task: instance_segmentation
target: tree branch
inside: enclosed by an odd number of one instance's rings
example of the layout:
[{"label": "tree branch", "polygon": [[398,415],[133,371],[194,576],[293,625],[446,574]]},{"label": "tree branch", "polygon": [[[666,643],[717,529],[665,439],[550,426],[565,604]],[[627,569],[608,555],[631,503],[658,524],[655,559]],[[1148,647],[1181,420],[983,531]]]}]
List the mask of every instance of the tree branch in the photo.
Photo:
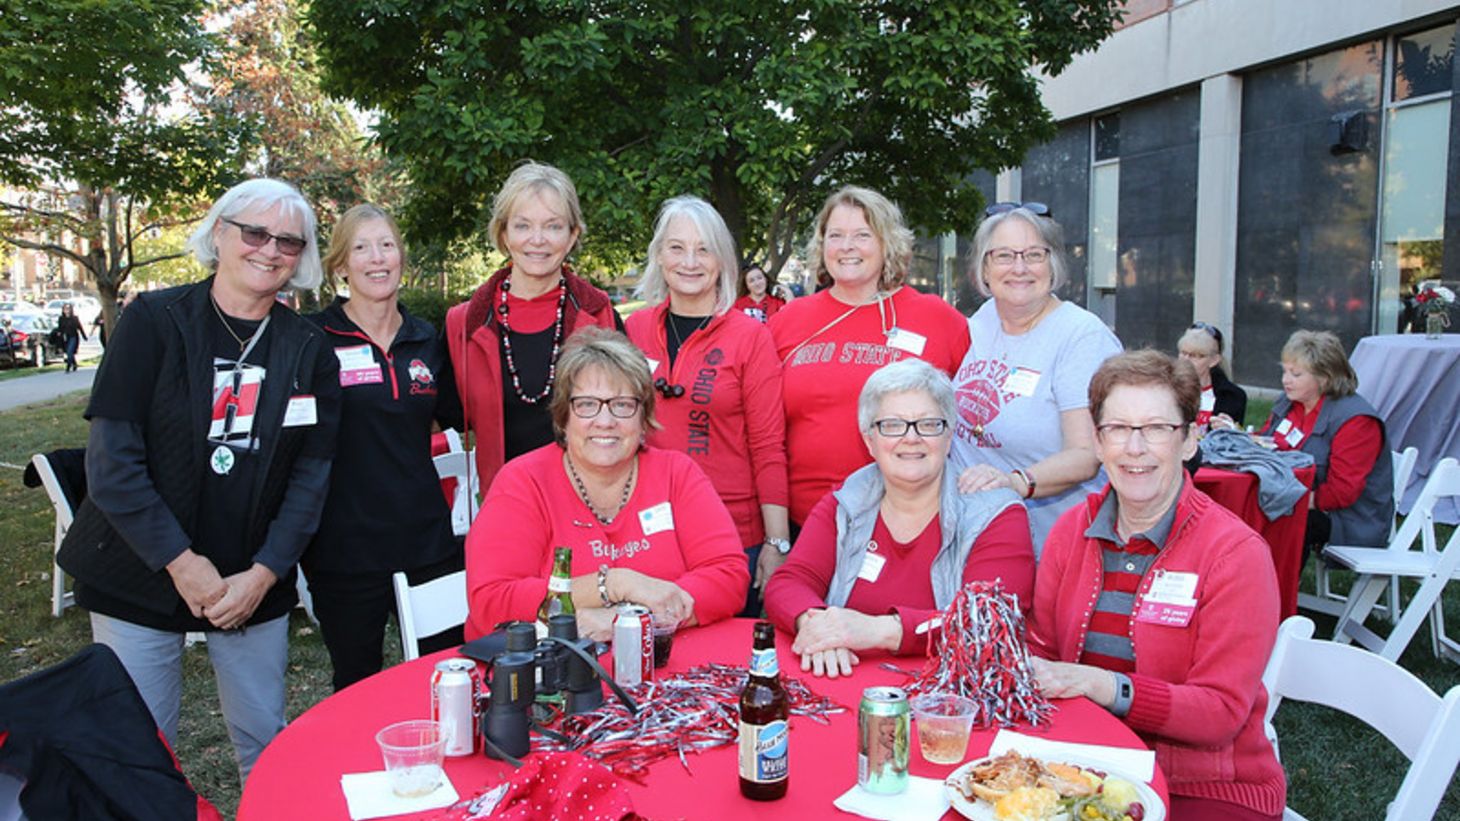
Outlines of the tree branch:
[{"label": "tree branch", "polygon": [[188,251],[184,250],[150,258],[139,262],[134,262],[127,265],[126,268],[129,273],[133,270],[157,263],[186,256],[188,255]]},{"label": "tree branch", "polygon": [[61,256],[71,259],[87,270],[91,270],[90,261],[63,246],[52,243],[43,243],[35,242],[10,235],[0,235],[0,239],[17,247],[57,256]]},{"label": "tree branch", "polygon": [[85,225],[85,220],[63,211],[52,211],[14,203],[0,201],[0,208],[16,214],[48,220],[56,220],[74,227],[79,234],[79,228]]}]

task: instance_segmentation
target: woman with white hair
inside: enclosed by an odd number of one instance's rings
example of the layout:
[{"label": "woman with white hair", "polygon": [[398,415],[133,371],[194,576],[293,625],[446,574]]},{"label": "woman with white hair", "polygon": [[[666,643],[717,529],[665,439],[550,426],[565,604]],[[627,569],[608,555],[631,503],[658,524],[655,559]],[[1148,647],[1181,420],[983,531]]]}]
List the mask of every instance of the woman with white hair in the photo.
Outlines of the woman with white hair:
[{"label": "woman with white hair", "polygon": [[91,423],[86,458],[89,490],[57,559],[75,579],[76,602],[91,612],[93,637],[116,651],[169,742],[177,740],[184,635],[205,630],[223,709],[243,780],[264,747],[284,725],[288,613],[296,605],[295,566],[318,525],[335,446],[340,394],[337,360],[317,328],[275,299],[283,287],[314,289],[322,279],[313,211],[296,189],[278,180],[254,179],[235,186],[216,201],[187,244],[212,275],[201,282],[138,295],[122,316],[96,377],[86,414]]},{"label": "woman with white hair", "polygon": [[747,554],[753,579],[743,615],[759,616],[759,591],[790,550],[781,376],[770,333],[759,321],[731,308],[735,298],[737,268],[734,242],[720,214],[708,203],[692,195],[670,198],[661,209],[637,293],[652,307],[632,315],[626,323],[628,336],[646,355],[660,399],[658,417],[662,427],[648,435],[650,446],[686,453],[705,471],[735,522]]},{"label": "woman with white hair", "polygon": [[953,388],[947,376],[926,362],[912,358],[881,368],[865,380],[856,409],[863,445],[874,462],[857,470],[813,509],[790,557],[766,587],[766,612],[779,628],[796,636],[792,648],[801,655],[803,670],[826,676],[849,675],[861,652],[923,653],[930,630],[919,635],[917,628],[948,606],[964,584],[977,580],[998,580],[1027,609],[1034,589],[1035,567],[1027,516],[1016,495],[1006,488],[967,496],[958,493],[956,476],[945,469],[956,412]]}]

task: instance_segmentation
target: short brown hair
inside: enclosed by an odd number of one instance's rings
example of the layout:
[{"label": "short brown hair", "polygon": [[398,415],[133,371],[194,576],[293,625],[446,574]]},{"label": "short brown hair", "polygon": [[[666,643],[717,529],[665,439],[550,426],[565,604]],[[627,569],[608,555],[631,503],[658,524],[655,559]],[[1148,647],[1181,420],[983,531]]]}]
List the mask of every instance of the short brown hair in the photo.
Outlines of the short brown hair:
[{"label": "short brown hair", "polygon": [[901,285],[906,277],[912,261],[914,234],[904,223],[900,208],[885,196],[871,189],[848,185],[829,196],[814,221],[812,238],[807,248],[807,261],[818,284],[824,287],[833,283],[825,266],[823,254],[825,229],[835,207],[845,205],[859,208],[882,248],[884,260],[878,283],[878,290],[891,290]]},{"label": "short brown hair", "polygon": [[576,188],[570,178],[561,170],[553,166],[528,160],[519,165],[509,176],[494,198],[488,232],[499,252],[511,256],[506,241],[507,224],[512,213],[525,196],[550,192],[560,200],[571,231],[579,232],[570,251],[578,250],[586,230]]},{"label": "short brown hair", "polygon": [[350,208],[340,217],[332,230],[328,249],[322,260],[322,266],[326,274],[331,277],[338,277],[338,272],[345,267],[355,236],[365,222],[377,219],[385,221],[395,239],[401,258],[402,274],[407,263],[406,253],[400,230],[396,221],[387,211],[371,203],[361,203]]},{"label": "short brown hair", "polygon": [[571,398],[577,378],[589,368],[598,367],[608,376],[622,379],[629,384],[630,394],[640,400],[645,434],[660,427],[654,416],[655,392],[647,360],[642,352],[620,332],[591,325],[573,334],[565,344],[557,363],[549,409],[556,441],[562,446],[565,442],[565,430],[571,411]]},{"label": "short brown hair", "polygon": [[1358,380],[1339,339],[1333,332],[1298,330],[1293,333],[1283,347],[1281,357],[1284,362],[1292,361],[1300,364],[1316,377],[1325,396],[1336,398],[1352,395],[1357,391]]},{"label": "short brown hair", "polygon": [[1143,349],[1124,353],[1108,358],[1091,378],[1088,393],[1090,411],[1095,425],[1100,425],[1104,402],[1115,388],[1122,385],[1163,387],[1170,390],[1175,401],[1183,422],[1188,425],[1194,423],[1200,406],[1200,381],[1195,369],[1190,363],[1151,349]]}]

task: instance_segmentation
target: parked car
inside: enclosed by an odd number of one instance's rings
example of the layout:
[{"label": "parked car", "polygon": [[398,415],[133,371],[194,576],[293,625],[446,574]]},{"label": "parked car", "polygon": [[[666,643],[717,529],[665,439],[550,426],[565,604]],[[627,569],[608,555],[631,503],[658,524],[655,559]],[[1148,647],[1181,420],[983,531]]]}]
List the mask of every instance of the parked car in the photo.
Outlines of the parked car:
[{"label": "parked car", "polygon": [[99,301],[89,296],[80,296],[62,299],[53,299],[46,304],[43,312],[53,321],[57,320],[61,314],[62,306],[69,302],[74,306],[75,314],[88,327],[94,324],[102,309]]},{"label": "parked car", "polygon": [[27,301],[21,300],[7,300],[5,301],[0,301],[0,317],[8,317],[16,315],[44,315],[44,309]]},{"label": "parked car", "polygon": [[12,316],[4,337],[8,340],[9,366],[26,365],[43,366],[49,362],[64,360],[64,347],[51,337],[56,325],[44,315],[21,314]]}]

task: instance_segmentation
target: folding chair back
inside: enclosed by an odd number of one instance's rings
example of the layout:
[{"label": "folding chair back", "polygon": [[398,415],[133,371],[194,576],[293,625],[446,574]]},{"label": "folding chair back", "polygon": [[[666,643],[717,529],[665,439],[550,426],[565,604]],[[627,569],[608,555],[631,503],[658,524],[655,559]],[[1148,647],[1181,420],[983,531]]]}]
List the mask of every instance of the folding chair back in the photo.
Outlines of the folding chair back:
[{"label": "folding chair back", "polygon": [[408,661],[420,656],[419,640],[464,624],[469,612],[467,599],[465,571],[458,571],[415,586],[411,586],[405,572],[395,572],[393,578],[403,656]]},{"label": "folding chair back", "polygon": [[74,604],[74,594],[65,590],[65,573],[54,560],[55,552],[59,550],[66,533],[74,518],[74,511],[46,454],[35,454],[31,461],[55,510],[52,582],[52,612],[54,617],[59,617],[65,608]]}]

